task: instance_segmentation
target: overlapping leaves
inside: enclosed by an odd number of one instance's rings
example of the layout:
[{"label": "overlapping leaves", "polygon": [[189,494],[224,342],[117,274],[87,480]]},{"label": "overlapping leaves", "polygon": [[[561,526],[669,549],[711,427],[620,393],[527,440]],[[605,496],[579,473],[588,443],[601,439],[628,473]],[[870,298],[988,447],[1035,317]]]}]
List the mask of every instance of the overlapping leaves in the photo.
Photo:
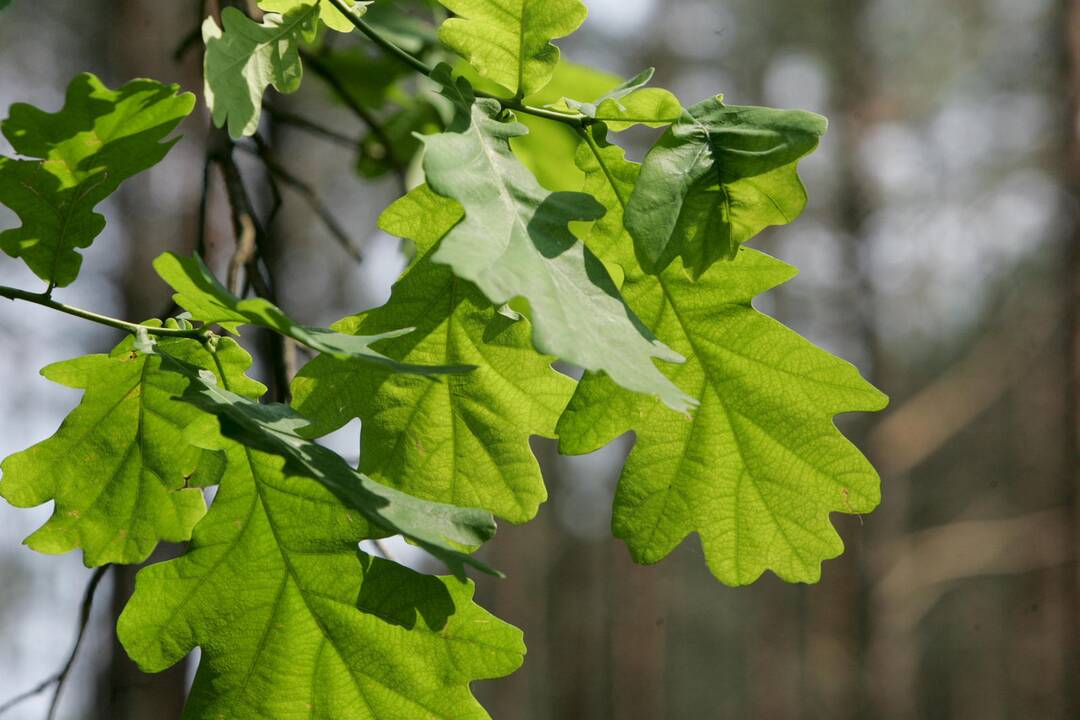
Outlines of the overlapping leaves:
[{"label": "overlapping leaves", "polygon": [[294,470],[287,456],[225,440],[208,443],[227,454],[227,471],[209,513],[196,529],[187,554],[140,571],[134,595],[120,618],[117,632],[129,655],[146,671],[160,671],[174,664],[198,645],[203,654],[184,716],[192,718],[244,717],[271,720],[287,717],[353,720],[487,717],[468,690],[470,681],[509,674],[520,665],[524,650],[520,633],[472,603],[472,583],[426,576],[357,551],[357,541],[383,533],[338,494]]},{"label": "overlapping leaves", "polygon": [[60,288],[70,284],[78,275],[82,260],[77,250],[89,247],[105,226],[105,219],[93,208],[116,190],[124,180],[161,162],[176,140],[162,142],[192,110],[195,98],[189,93],[177,94],[178,87],[149,80],[134,80],[113,92],[96,77],[88,73],[77,76],[68,87],[64,108],[53,114],[25,104],[14,104],[2,126],[3,134],[21,158],[0,157],[0,202],[16,212],[23,225],[0,232],[0,248],[10,256],[22,258],[39,278]]},{"label": "overlapping leaves", "polygon": [[725,106],[719,98],[711,98],[688,109],[648,153],[625,213],[625,224],[634,238],[639,263],[648,272],[659,273],[680,255],[684,266],[696,280],[717,260],[734,258],[740,246],[771,225],[781,225],[793,221],[806,207],[806,193],[796,171],[797,161],[815,149],[828,124],[823,117],[804,111],[785,111],[759,107]]},{"label": "overlapping leaves", "polygon": [[374,333],[403,324],[417,325],[413,334],[379,345],[387,354],[403,362],[475,365],[475,371],[439,382],[387,372],[373,373],[369,365],[323,357],[304,367],[293,386],[294,405],[304,414],[317,419],[317,434],[336,429],[355,417],[363,418],[361,469],[372,477],[417,496],[450,503],[482,507],[517,523],[531,519],[546,496],[540,469],[529,448],[529,435],[553,436],[557,420],[573,392],[574,382],[550,368],[551,359],[532,350],[528,320],[514,321],[499,313],[474,285],[453,275],[449,267],[431,261],[437,242],[463,217],[460,205],[421,186],[386,210],[379,225],[387,232],[414,241],[418,258],[395,286],[389,302],[382,307],[344,320],[335,327],[341,332]]},{"label": "overlapping leaves", "polygon": [[820,562],[842,552],[842,543],[829,521],[830,512],[865,513],[876,507],[880,496],[878,477],[864,457],[835,428],[832,417],[841,412],[881,410],[887,400],[852,368],[751,307],[752,298],[792,278],[794,269],[757,251],[742,249],[732,262],[714,265],[695,283],[677,261],[658,275],[647,275],[636,264],[628,236],[615,220],[629,201],[640,170],[598,132],[578,156],[597,197],[609,207],[609,223],[595,226],[590,245],[625,270],[624,296],[641,317],[653,320],[658,334],[689,357],[687,364],[666,370],[673,381],[702,401],[692,418],[679,417],[651,399],[626,392],[599,374],[586,374],[559,425],[561,450],[571,453],[589,452],[632,429],[638,440],[623,470],[615,501],[613,528],[639,562],[654,563],[668,554],[691,532],[700,534],[708,566],[721,581],[735,585],[752,583],[767,569],[790,581],[815,582],[820,576]]},{"label": "overlapping leaves", "polygon": [[[348,33],[354,29],[353,23],[328,0],[259,0],[259,7],[264,11],[286,15],[300,6],[309,5],[317,5],[320,20],[329,28],[338,32]],[[356,16],[362,16],[371,1],[344,0]]]},{"label": "overlapping leaves", "polygon": [[[189,384],[185,377],[161,367],[161,358],[132,350],[133,340],[129,338],[108,355],[91,355],[47,366],[41,373],[54,382],[86,391],[82,401],[53,437],[6,459],[1,466],[0,495],[17,507],[30,507],[55,500],[53,516],[25,542],[38,552],[61,553],[82,547],[88,567],[109,563],[139,563],[147,558],[159,541],[185,541],[206,510],[200,487],[216,483],[221,460],[182,438],[185,429],[205,415],[195,407],[175,400]],[[168,339],[161,346],[191,364],[222,374],[243,396],[260,397],[265,388],[243,376],[252,359],[231,340],[221,341],[217,364],[196,340]]]},{"label": "overlapping leaves", "polygon": [[211,325],[218,325],[235,334],[239,326],[249,324],[272,330],[326,355],[340,359],[359,358],[371,363],[384,365],[396,371],[421,374],[468,372],[472,366],[460,365],[438,367],[412,364],[396,361],[373,349],[372,345],[378,341],[402,336],[412,332],[413,327],[397,328],[371,336],[348,335],[323,328],[302,325],[289,318],[279,307],[262,298],[238,299],[221,284],[198,256],[183,258],[172,253],[165,253],[154,260],[154,267],[161,278],[175,290],[174,301],[191,315],[192,319]]},{"label": "overlapping leaves", "polygon": [[475,99],[467,82],[460,78],[455,85],[444,65],[440,72],[449,96],[457,105],[459,114],[451,131],[425,139],[424,169],[430,187],[438,194],[459,201],[466,215],[443,239],[431,259],[451,266],[455,274],[476,284],[493,303],[502,304],[520,296],[529,302],[534,330],[533,341],[538,350],[589,369],[604,371],[621,385],[635,391],[660,396],[670,407],[684,411],[693,406],[693,399],[675,387],[654,365],[654,358],[677,363],[683,359],[659,342],[624,303],[602,263],[569,231],[569,222],[600,219],[606,211],[591,196],[581,193],[552,193],[543,188],[511,152],[510,140],[528,133],[520,123],[504,122],[497,101]]}]

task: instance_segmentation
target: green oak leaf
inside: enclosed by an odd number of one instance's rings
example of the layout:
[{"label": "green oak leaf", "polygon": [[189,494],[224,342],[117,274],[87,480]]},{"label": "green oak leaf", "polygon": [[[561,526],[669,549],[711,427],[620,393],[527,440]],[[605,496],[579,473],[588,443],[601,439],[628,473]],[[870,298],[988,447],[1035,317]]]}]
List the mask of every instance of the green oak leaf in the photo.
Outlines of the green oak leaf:
[{"label": "green oak leaf", "polygon": [[641,169],[641,175],[626,210],[625,223],[635,241],[638,260],[648,272],[659,273],[681,254],[685,268],[697,279],[717,260],[734,258],[740,246],[771,225],[782,225],[793,221],[805,208],[807,196],[797,173],[797,161],[815,149],[828,124],[824,117],[808,112],[741,106],[725,106],[719,98],[711,98],[687,109],[683,116],[665,133],[647,155]]},{"label": "green oak leaf", "polygon": [[93,209],[126,180],[160,162],[177,140],[163,141],[194,108],[194,95],[178,92],[178,85],[164,85],[152,80],[134,80],[113,91],[88,73],[77,76],[68,86],[64,108],[53,114],[23,103],[14,104],[1,127],[4,135],[21,158],[0,157],[0,202],[14,211],[24,224],[0,233],[0,248],[12,257],[21,257],[39,278],[58,287],[68,286],[78,275],[83,257],[76,250],[88,248],[105,227],[105,219]]},{"label": "green oak leaf", "polygon": [[295,7],[283,15],[273,13],[265,15],[262,24],[254,22],[238,9],[227,7],[221,12],[222,28],[218,26],[212,17],[207,17],[202,26],[202,35],[206,50],[204,58],[204,95],[216,127],[228,126],[229,135],[234,139],[254,134],[258,128],[264,91],[271,85],[282,94],[294,93],[301,85],[302,67],[299,52],[300,41],[313,36],[320,5],[295,2]]},{"label": "green oak leaf", "polygon": [[482,507],[517,524],[531,519],[547,496],[539,467],[529,448],[530,435],[553,437],[556,423],[574,390],[574,381],[550,368],[553,358],[540,355],[532,348],[527,320],[514,322],[501,315],[473,284],[454,276],[449,267],[432,262],[431,256],[438,242],[463,217],[460,205],[421,186],[385,210],[379,226],[388,233],[414,241],[419,258],[396,284],[387,305],[346,319],[334,326],[341,332],[372,334],[407,323],[418,327],[413,334],[379,345],[389,355],[403,362],[476,365],[475,371],[436,383],[412,376],[375,373],[361,363],[318,357],[301,370],[293,386],[293,404],[300,412],[316,419],[318,435],[333,431],[355,417],[362,418],[361,470],[379,481],[419,497],[456,504]]},{"label": "green oak leaf", "polygon": [[[353,23],[328,0],[259,0],[259,8],[265,11],[284,15],[300,6],[318,4],[319,17],[327,27],[338,32],[349,33],[355,29]],[[370,2],[358,2],[354,0],[345,0],[357,17],[363,16]]]},{"label": "green oak leaf", "polygon": [[184,258],[172,253],[165,253],[154,260],[153,266],[161,278],[175,290],[174,301],[191,314],[192,319],[208,324],[216,324],[234,334],[240,325],[250,324],[275,331],[321,353],[341,359],[360,358],[368,362],[386,366],[396,371],[418,374],[444,374],[462,373],[471,370],[471,366],[425,366],[398,362],[370,348],[378,341],[402,336],[412,332],[413,328],[399,328],[371,336],[348,335],[323,328],[300,325],[291,319],[277,306],[262,298],[238,299],[221,284],[198,256]]},{"label": "green oak leaf", "polygon": [[439,31],[439,38],[448,47],[466,59],[482,77],[489,79],[519,97],[531,95],[542,89],[550,80],[560,59],[560,50],[549,41],[572,34],[587,17],[587,7],[579,0],[438,0],[441,4],[459,16],[445,21]]},{"label": "green oak leaf", "polygon": [[[301,436],[310,421],[286,405],[256,403],[219,385],[215,378],[176,358],[165,355],[170,366],[188,374],[191,380],[181,399],[217,417],[223,435],[244,445],[247,452],[242,461],[254,466],[266,463],[257,456],[273,454],[286,462],[280,469],[286,476],[299,476],[313,479],[335,494],[340,500],[359,512],[371,525],[367,537],[400,534],[445,562],[456,575],[463,575],[463,565],[468,564],[494,575],[499,574],[468,554],[495,535],[495,523],[490,513],[481,510],[425,501],[376,482],[352,468],[336,453]],[[203,428],[197,426],[195,434],[204,437]]]},{"label": "green oak leaf", "polygon": [[[793,277],[795,269],[762,253],[741,248],[733,262],[714,265],[694,283],[677,261],[658,275],[647,275],[637,267],[629,240],[613,222],[606,232],[595,229],[590,239],[607,260],[625,267],[624,296],[642,317],[654,319],[658,333],[689,358],[686,364],[666,369],[672,380],[702,401],[693,418],[679,417],[654,401],[627,392],[599,374],[587,373],[559,424],[560,449],[570,454],[589,452],[632,429],[637,442],[623,469],[615,499],[613,533],[627,542],[636,561],[653,564],[667,555],[692,531],[700,535],[707,563],[716,577],[730,585],[750,584],[768,569],[787,581],[817,582],[821,561],[840,555],[844,546],[829,520],[830,512],[869,513],[880,501],[879,478],[868,462],[836,428],[832,417],[841,412],[882,410],[888,400],[861,377],[853,366],[823,351],[779,323],[753,309],[751,299]],[[582,161],[590,187],[609,182],[609,191],[596,193],[614,216],[621,213],[638,167],[601,140],[591,162]]]},{"label": "green oak leaf", "polygon": [[196,527],[186,555],[139,571],[133,596],[119,618],[117,633],[128,654],[144,671],[159,672],[173,665],[198,646],[203,652],[184,715],[188,720],[309,718],[320,720],[354,720],[488,717],[468,690],[470,681],[507,675],[521,665],[524,649],[520,632],[472,603],[473,583],[427,576],[358,551],[357,542],[372,535],[362,516],[323,485],[289,472],[283,457],[228,442],[228,468],[209,512]]},{"label": "green oak leaf", "polygon": [[476,284],[492,303],[503,304],[520,297],[528,301],[534,326],[533,343],[541,353],[552,355],[587,369],[606,371],[618,384],[634,391],[656,395],[674,409],[689,411],[695,401],[677,388],[656,368],[653,358],[679,363],[683,358],[659,342],[626,305],[601,262],[569,231],[568,223],[579,220],[597,220],[605,211],[591,196],[580,193],[546,191],[512,153],[509,140],[527,133],[525,126],[515,122],[504,122],[498,101],[475,99],[467,82],[452,83],[445,65],[436,74],[459,109],[451,131],[423,138],[426,148],[423,165],[429,186],[435,193],[458,201],[465,209],[465,218],[447,234],[431,257],[434,262],[450,265],[455,274]]},{"label": "green oak leaf", "polygon": [[656,128],[669,125],[679,120],[684,111],[678,98],[669,91],[659,88],[645,88],[654,75],[654,68],[649,68],[592,102],[582,102],[565,98],[552,106],[555,110],[576,111],[589,118],[603,122],[609,130],[617,132],[638,125]]},{"label": "green oak leaf", "polygon": [[[133,564],[147,559],[159,541],[185,542],[206,510],[200,487],[215,483],[218,464],[203,449],[181,439],[185,429],[206,415],[195,407],[175,400],[188,386],[188,378],[162,366],[161,358],[133,351],[133,338],[128,338],[109,355],[91,355],[51,365],[41,372],[47,378],[65,386],[86,390],[82,401],[52,437],[3,461],[0,495],[17,507],[30,507],[55,500],[53,516],[25,541],[32,549],[47,553],[62,553],[82,547],[87,567],[113,563]],[[252,362],[250,356],[230,339],[219,344],[220,369],[198,341],[185,339],[161,339],[158,345],[200,367],[224,370],[229,382],[248,397],[259,397],[266,389],[243,375]]]}]

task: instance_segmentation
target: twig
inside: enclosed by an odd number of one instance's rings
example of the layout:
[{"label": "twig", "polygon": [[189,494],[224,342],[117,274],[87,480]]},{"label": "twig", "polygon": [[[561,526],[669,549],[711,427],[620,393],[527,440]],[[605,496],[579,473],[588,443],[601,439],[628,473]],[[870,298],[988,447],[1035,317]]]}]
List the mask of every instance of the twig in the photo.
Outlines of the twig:
[{"label": "twig", "polygon": [[264,102],[263,109],[276,121],[305,131],[333,142],[347,148],[354,150],[359,146],[361,140],[349,136],[311,121],[299,115],[283,109],[268,102]]},{"label": "twig", "polygon": [[55,301],[47,293],[33,293],[5,286],[0,286],[0,297],[14,301],[18,300],[35,304],[102,325],[132,333],[144,332],[161,337],[180,337],[205,341],[208,335],[207,331],[200,329],[187,329],[150,326],[126,321],[71,306]]},{"label": "twig", "polygon": [[402,187],[406,187],[405,165],[397,156],[391,139],[378,119],[359,103],[348,91],[340,79],[319,56],[302,50],[300,55],[308,68],[327,83],[336,96],[367,126],[372,134],[385,149],[387,158],[399,180]]},{"label": "twig", "polygon": [[0,716],[20,703],[44,692],[52,685],[56,685],[47,713],[47,720],[54,720],[58,708],[61,695],[85,636],[97,587],[112,566],[104,565],[95,570],[84,592],[80,607],[78,630],[74,645],[66,661],[61,669],[31,689],[7,701],[0,706]]},{"label": "twig", "polygon": [[[381,35],[376,29],[354,13],[352,9],[342,0],[329,0],[358,30],[386,52],[426,76],[431,76],[433,68]],[[594,124],[596,120],[577,114],[570,114],[524,104],[518,99],[505,99],[479,90],[475,92],[476,96],[497,100],[504,109],[518,111],[579,128]]]},{"label": "twig", "polygon": [[254,135],[255,149],[240,144],[241,149],[257,154],[272,177],[276,177],[300,195],[316,214],[328,231],[349,256],[358,262],[363,262],[362,253],[354,246],[348,233],[335,217],[327,205],[319,198],[318,194],[311,185],[294,175],[276,160],[270,148],[260,136]]}]

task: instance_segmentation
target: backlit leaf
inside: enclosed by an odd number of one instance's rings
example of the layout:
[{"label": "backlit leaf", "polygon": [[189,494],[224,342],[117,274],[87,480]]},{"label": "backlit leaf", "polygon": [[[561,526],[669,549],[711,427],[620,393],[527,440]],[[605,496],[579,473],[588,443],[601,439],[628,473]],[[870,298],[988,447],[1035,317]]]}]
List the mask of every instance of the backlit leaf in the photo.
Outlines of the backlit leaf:
[{"label": "backlit leaf", "polygon": [[92,74],[81,74],[68,86],[64,108],[52,114],[26,104],[14,104],[1,127],[4,135],[21,158],[0,157],[0,202],[15,212],[24,224],[0,233],[0,248],[12,257],[21,257],[38,277],[59,287],[68,286],[78,275],[83,257],[76,250],[88,248],[105,227],[105,219],[93,209],[126,180],[162,161],[176,140],[163,141],[194,108],[194,96],[188,93],[177,94],[179,86],[135,79],[113,92]]}]

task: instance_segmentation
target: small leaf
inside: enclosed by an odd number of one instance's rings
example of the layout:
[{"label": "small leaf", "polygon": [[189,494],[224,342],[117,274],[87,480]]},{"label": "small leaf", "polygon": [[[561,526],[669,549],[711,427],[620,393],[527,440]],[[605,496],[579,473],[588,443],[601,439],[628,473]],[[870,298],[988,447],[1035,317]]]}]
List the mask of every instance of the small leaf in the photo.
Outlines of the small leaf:
[{"label": "small leaf", "polygon": [[204,61],[204,95],[217,127],[228,125],[228,131],[233,140],[254,134],[259,124],[263,94],[270,84],[282,94],[292,93],[299,88],[302,76],[302,65],[299,54],[299,46],[303,38],[312,36],[319,13],[319,5],[298,2],[286,15],[267,14],[260,25],[235,8],[225,7],[221,14],[223,28],[219,28],[212,17],[207,17],[202,26],[202,35],[206,50]]},{"label": "small leaf", "polygon": [[173,298],[178,305],[188,311],[193,319],[209,324],[217,324],[234,334],[240,325],[251,324],[277,332],[319,352],[341,359],[359,358],[391,368],[396,371],[427,375],[469,372],[472,366],[422,366],[397,362],[370,348],[378,341],[402,336],[412,332],[412,328],[395,329],[373,336],[358,336],[342,334],[327,329],[300,325],[284,314],[277,306],[262,298],[240,300],[230,293],[214,276],[199,257],[182,258],[172,253],[165,253],[157,258],[153,264],[160,277],[176,291]]},{"label": "small leaf", "polygon": [[[792,278],[795,269],[764,254],[743,248],[732,262],[714,265],[695,283],[677,261],[658,275],[647,275],[635,264],[632,246],[613,226],[589,237],[607,261],[625,268],[624,296],[639,313],[658,318],[657,332],[690,358],[686,364],[666,371],[680,386],[702,400],[692,419],[676,416],[657,402],[626,392],[601,374],[587,373],[559,424],[560,450],[574,454],[589,452],[633,429],[637,441],[623,469],[615,499],[612,531],[627,542],[636,561],[653,564],[669,554],[690,532],[699,533],[710,570],[723,582],[733,585],[751,584],[767,569],[788,581],[816,582],[822,561],[839,555],[844,546],[828,519],[831,512],[866,513],[880,502],[879,478],[868,462],[836,428],[832,417],[841,412],[882,410],[888,399],[863,379],[854,367],[822,350],[752,307],[752,298]],[[600,138],[592,162],[578,155],[590,188],[617,215],[639,168]]]},{"label": "small leaf", "polygon": [[827,128],[825,119],[810,112],[724,105],[717,97],[689,108],[648,153],[626,212],[626,226],[634,238],[639,262],[647,272],[659,273],[681,254],[687,271],[696,279],[717,260],[734,258],[740,246],[771,225],[781,225],[793,221],[806,207],[806,194],[796,170],[798,160],[813,151]]},{"label": "small leaf", "polygon": [[81,74],[70,83],[63,109],[53,114],[22,103],[13,105],[1,129],[17,154],[30,159],[0,158],[0,201],[16,213],[24,225],[0,232],[0,247],[11,257],[21,257],[38,277],[59,287],[68,286],[78,275],[83,257],[75,250],[89,247],[105,226],[105,219],[93,209],[130,177],[159,163],[177,140],[162,142],[194,108],[194,96],[188,93],[177,94],[179,86],[135,79],[113,92],[92,74]]},{"label": "small leaf", "polygon": [[603,122],[611,131],[618,132],[637,125],[643,125],[654,128],[669,125],[679,120],[684,111],[680,102],[671,92],[658,88],[645,88],[654,75],[654,68],[649,68],[620,85],[593,102],[583,102],[567,99],[553,105],[556,110],[576,111],[589,118]]},{"label": "small leaf", "polygon": [[530,324],[525,320],[512,321],[495,308],[472,283],[455,277],[449,267],[432,262],[431,255],[438,241],[462,218],[460,205],[421,186],[386,209],[379,224],[386,232],[413,240],[421,256],[396,284],[387,305],[342,321],[334,327],[343,332],[373,333],[405,323],[418,326],[414,334],[379,345],[390,356],[406,362],[476,365],[475,371],[437,384],[413,377],[372,372],[370,366],[320,356],[302,369],[293,385],[293,404],[304,414],[317,419],[317,434],[326,434],[356,417],[362,418],[361,469],[376,480],[426,499],[485,508],[518,524],[533,518],[546,496],[543,479],[529,445],[530,435],[553,437],[558,418],[574,390],[574,381],[550,368],[553,358],[540,355],[532,348]]},{"label": "small leaf", "polygon": [[438,37],[448,47],[466,59],[480,74],[508,90],[511,95],[523,97],[536,93],[548,83],[560,59],[560,50],[549,41],[572,34],[587,17],[587,8],[578,0],[438,0],[442,4],[460,17],[445,20]]},{"label": "small leaf", "polygon": [[624,303],[602,263],[569,231],[568,223],[578,220],[596,220],[605,212],[589,194],[546,191],[512,153],[509,141],[528,132],[522,124],[504,122],[498,101],[474,99],[464,79],[452,86],[446,65],[437,74],[447,85],[447,95],[455,99],[459,114],[452,131],[425,138],[424,169],[432,191],[463,204],[466,218],[448,233],[432,256],[434,262],[451,265],[455,274],[476,284],[492,303],[503,304],[519,296],[528,301],[534,326],[533,343],[541,353],[552,355],[585,368],[606,371],[618,383],[634,391],[657,395],[673,408],[686,412],[695,401],[677,389],[655,366],[653,358],[679,363],[683,358],[659,342]]},{"label": "small leaf", "polygon": [[401,534],[445,562],[458,576],[463,575],[463,565],[468,564],[491,574],[499,574],[467,554],[491,538],[495,532],[495,524],[490,514],[481,510],[424,501],[378,483],[353,469],[336,453],[300,436],[309,421],[286,405],[253,402],[216,384],[215,378],[176,358],[165,356],[174,368],[189,375],[190,382],[181,399],[219,418],[223,435],[245,445],[249,463],[260,464],[255,455],[269,453],[285,459],[281,472],[313,478],[373,524],[371,532],[386,535]]},{"label": "small leaf", "polygon": [[[25,541],[34,551],[58,554],[82,547],[87,567],[111,563],[137,563],[146,559],[160,541],[180,542],[189,539],[192,528],[206,510],[199,486],[216,483],[216,476],[205,469],[215,465],[198,446],[182,439],[185,429],[206,415],[191,406],[177,401],[189,382],[186,376],[163,368],[161,358],[136,352],[129,337],[109,355],[92,355],[48,366],[41,373],[54,382],[86,391],[82,401],[53,437],[4,460],[0,495],[17,507],[30,507],[55,500],[53,517]],[[217,354],[230,383],[249,397],[259,397],[266,389],[243,376],[252,359],[232,340],[222,340]],[[218,370],[211,356],[193,339],[161,339],[160,346],[200,367]]]},{"label": "small leaf", "polygon": [[[286,15],[291,11],[301,6],[317,4],[319,9],[319,18],[331,29],[338,32],[347,33],[351,32],[355,29],[353,23],[328,0],[259,0],[258,6],[264,11]],[[357,17],[363,16],[371,2],[358,2],[354,0],[345,0]]]}]

